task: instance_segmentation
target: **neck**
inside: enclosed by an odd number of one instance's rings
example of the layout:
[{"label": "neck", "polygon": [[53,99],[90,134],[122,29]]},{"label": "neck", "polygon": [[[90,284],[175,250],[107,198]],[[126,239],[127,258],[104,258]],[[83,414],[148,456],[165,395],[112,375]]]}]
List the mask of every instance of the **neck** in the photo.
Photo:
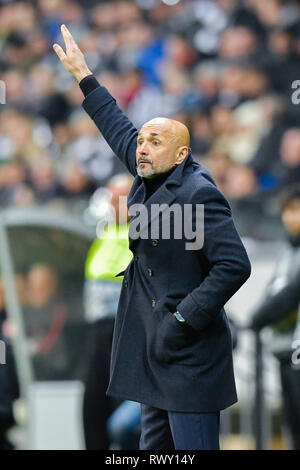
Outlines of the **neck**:
[{"label": "neck", "polygon": [[143,179],[146,189],[146,198],[148,199],[165,181],[176,166],[174,166],[166,172],[154,175],[156,177],[148,178],[143,177]]}]

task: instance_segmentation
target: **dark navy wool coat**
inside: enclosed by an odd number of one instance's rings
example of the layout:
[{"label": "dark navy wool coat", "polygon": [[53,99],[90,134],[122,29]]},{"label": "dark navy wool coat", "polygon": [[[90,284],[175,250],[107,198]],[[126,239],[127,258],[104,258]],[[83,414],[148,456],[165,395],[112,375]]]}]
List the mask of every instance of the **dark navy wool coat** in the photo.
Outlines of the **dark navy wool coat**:
[{"label": "dark navy wool coat", "polygon": [[[136,163],[137,130],[120,109],[113,98],[104,87],[99,87],[88,94],[83,103],[83,107],[93,120],[115,153],[135,177],[128,201],[128,206],[144,202],[147,209],[153,204],[193,204],[204,204],[204,246],[197,250],[186,250],[186,239],[139,238],[130,240],[130,248],[135,256],[125,271],[115,326],[112,351],[110,383],[107,394],[140,402],[162,409],[187,412],[205,412],[221,410],[237,401],[233,369],[231,335],[223,306],[249,277],[251,268],[246,252],[233,223],[229,204],[217,188],[210,174],[199,164],[193,161],[191,154],[172,172],[154,194],[145,202],[146,193],[143,178],[137,176]],[[180,324],[173,314],[177,309],[187,322]],[[151,225],[151,219],[148,224],[141,229],[148,230]]]}]

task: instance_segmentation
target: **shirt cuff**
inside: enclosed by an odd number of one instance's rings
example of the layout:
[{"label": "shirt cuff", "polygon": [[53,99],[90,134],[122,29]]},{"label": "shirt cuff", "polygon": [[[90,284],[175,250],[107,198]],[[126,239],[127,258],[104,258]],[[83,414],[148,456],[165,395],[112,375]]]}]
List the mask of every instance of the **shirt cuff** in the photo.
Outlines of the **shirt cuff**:
[{"label": "shirt cuff", "polygon": [[85,97],[94,90],[99,87],[100,87],[100,85],[98,81],[94,75],[88,75],[80,81],[79,85]]}]

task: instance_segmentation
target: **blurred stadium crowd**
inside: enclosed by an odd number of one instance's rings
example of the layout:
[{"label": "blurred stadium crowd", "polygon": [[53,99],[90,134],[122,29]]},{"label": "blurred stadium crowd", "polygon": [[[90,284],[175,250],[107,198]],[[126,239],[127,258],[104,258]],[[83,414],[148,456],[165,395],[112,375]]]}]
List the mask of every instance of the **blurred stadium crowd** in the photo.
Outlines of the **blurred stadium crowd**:
[{"label": "blurred stadium crowd", "polygon": [[191,131],[193,156],[211,171],[219,187],[231,201],[256,201],[256,209],[266,197],[274,197],[284,187],[300,180],[300,105],[292,102],[293,82],[300,79],[300,2],[292,0],[183,0],[176,2],[157,0],[99,0],[52,0],[18,1],[0,0],[0,78],[6,85],[6,104],[0,104],[0,208],[16,205],[23,206],[43,203],[57,204],[73,209],[78,201],[87,201],[97,187],[104,186],[111,176],[124,170],[80,106],[83,98],[80,88],[60,64],[52,48],[54,42],[62,43],[60,24],[66,23],[86,57],[88,64],[102,84],[106,86],[137,127],[155,116],[164,115],[183,121]]}]

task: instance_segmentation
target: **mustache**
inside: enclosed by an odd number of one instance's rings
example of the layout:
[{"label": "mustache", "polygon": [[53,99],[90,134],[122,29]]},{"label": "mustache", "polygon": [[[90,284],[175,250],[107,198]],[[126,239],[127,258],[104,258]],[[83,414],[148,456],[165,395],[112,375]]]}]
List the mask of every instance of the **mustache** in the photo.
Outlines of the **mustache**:
[{"label": "mustache", "polygon": [[153,163],[152,160],[149,159],[145,157],[140,157],[138,160],[138,164],[142,163],[140,162],[152,164]]}]

